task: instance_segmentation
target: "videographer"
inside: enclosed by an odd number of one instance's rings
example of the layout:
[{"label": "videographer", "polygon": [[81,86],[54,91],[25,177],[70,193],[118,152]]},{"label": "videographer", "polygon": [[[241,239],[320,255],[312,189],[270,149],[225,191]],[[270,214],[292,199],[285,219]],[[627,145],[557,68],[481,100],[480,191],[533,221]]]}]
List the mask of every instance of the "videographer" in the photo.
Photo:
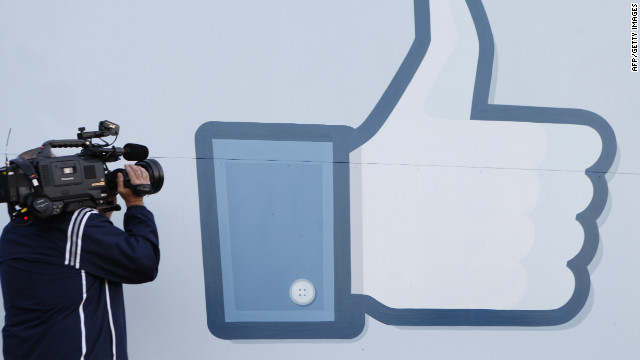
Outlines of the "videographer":
[{"label": "videographer", "polygon": [[[124,231],[113,225],[109,213],[102,213],[90,208],[83,208],[23,224],[11,222],[5,228],[0,238],[0,277],[5,310],[5,325],[2,331],[4,360],[47,359],[127,359],[126,326],[122,283],[137,284],[154,280],[157,274],[160,254],[158,234],[153,215],[144,205],[143,197],[137,196],[124,183],[123,173],[117,173],[117,192],[128,206],[124,217]],[[149,175],[143,167],[126,164],[125,169],[133,185],[149,183]]]}]

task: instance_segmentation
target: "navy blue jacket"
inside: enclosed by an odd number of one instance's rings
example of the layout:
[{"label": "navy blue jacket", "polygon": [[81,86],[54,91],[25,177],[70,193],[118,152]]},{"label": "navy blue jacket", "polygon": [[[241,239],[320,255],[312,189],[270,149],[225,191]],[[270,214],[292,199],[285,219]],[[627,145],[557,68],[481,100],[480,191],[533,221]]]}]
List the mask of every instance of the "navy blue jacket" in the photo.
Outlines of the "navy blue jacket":
[{"label": "navy blue jacket", "polygon": [[5,310],[5,325],[2,329],[4,360],[54,359],[127,359],[125,314],[122,283],[144,283],[156,278],[159,261],[158,233],[152,213],[143,206],[133,206],[128,208],[124,216],[124,231],[113,225],[110,220],[93,209],[84,209],[32,222],[27,225],[7,224],[0,238],[0,277]]}]

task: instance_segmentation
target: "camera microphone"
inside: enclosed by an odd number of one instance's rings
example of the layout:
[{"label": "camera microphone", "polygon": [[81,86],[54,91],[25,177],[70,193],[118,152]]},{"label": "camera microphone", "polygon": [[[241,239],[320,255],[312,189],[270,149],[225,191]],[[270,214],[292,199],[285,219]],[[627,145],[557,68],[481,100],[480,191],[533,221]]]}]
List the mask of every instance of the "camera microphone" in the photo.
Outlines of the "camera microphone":
[{"label": "camera microphone", "polygon": [[122,155],[125,160],[132,161],[139,161],[146,160],[148,156],[149,152],[147,147],[143,145],[129,143],[124,145],[122,149],[123,151]]}]

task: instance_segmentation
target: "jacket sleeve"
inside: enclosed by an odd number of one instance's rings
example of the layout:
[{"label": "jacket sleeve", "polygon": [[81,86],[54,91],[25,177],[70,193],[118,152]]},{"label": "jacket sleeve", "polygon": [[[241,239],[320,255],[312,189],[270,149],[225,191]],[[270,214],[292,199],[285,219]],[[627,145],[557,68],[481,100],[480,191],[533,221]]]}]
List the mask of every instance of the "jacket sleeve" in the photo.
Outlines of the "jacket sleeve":
[{"label": "jacket sleeve", "polygon": [[133,206],[128,208],[124,216],[124,231],[117,227],[106,217],[90,209],[82,209],[75,213],[70,225],[67,248],[67,264],[86,271],[94,275],[117,282],[134,284],[148,282],[154,280],[157,275],[160,255],[158,234],[153,215],[145,206]]}]

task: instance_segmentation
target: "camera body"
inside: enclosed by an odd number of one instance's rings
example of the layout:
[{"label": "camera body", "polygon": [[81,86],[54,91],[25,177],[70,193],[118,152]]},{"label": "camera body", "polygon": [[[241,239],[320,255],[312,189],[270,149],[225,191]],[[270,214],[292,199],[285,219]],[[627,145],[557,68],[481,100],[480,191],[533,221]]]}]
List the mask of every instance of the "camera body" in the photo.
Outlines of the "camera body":
[{"label": "camera body", "polygon": [[[120,209],[112,197],[117,191],[117,173],[125,174],[125,186],[130,187],[136,195],[141,196],[158,192],[162,187],[164,180],[163,170],[159,163],[151,158],[147,160],[148,150],[144,145],[126,144],[122,149],[106,143],[102,138],[108,136],[118,136],[119,126],[106,120],[99,123],[99,131],[87,132],[81,127],[76,140],[49,140],[42,145],[39,150],[33,150],[28,158],[21,157],[8,161],[5,167],[0,168],[0,202],[6,202],[12,219],[35,217],[44,218],[66,212],[74,211],[84,206],[107,212]],[[150,184],[132,185],[124,169],[109,170],[106,163],[118,161],[121,157],[135,161],[149,172]],[[51,148],[69,148],[72,147],[83,148],[78,155],[51,157]],[[104,144],[95,144],[90,140],[100,138]]]}]

